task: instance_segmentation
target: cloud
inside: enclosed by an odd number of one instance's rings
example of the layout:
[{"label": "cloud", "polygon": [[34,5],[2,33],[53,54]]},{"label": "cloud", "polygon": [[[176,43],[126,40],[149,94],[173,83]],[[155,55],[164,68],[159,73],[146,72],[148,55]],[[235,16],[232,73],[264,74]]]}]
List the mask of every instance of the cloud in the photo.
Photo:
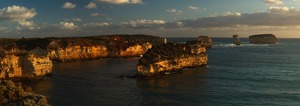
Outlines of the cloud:
[{"label": "cloud", "polygon": [[33,18],[33,17],[38,14],[37,13],[35,9],[33,8],[30,9],[26,7],[13,5],[14,6],[9,6],[2,9],[0,9],[0,21],[2,20],[17,21],[23,21],[27,19]]},{"label": "cloud", "polygon": [[98,16],[105,16],[105,14],[95,13],[91,13],[91,16],[95,16],[93,17]]},{"label": "cloud", "polygon": [[97,5],[95,3],[91,2],[89,4],[85,6],[86,8],[91,9],[96,9],[97,7]]},{"label": "cloud", "polygon": [[144,2],[141,0],[96,0],[98,1],[112,4],[140,4]]},{"label": "cloud", "polygon": [[162,20],[147,20],[144,19],[140,20],[131,20],[128,22],[121,22],[121,25],[129,27],[141,27],[139,26],[147,27],[151,27],[155,25],[162,25],[168,23],[166,21]]},{"label": "cloud", "polygon": [[70,2],[68,2],[64,3],[65,4],[61,7],[63,8],[68,9],[73,9],[77,6],[76,5]]},{"label": "cloud", "polygon": [[191,10],[199,10],[199,7],[193,6],[189,6],[187,7]]},{"label": "cloud", "polygon": [[174,9],[167,9],[166,11],[170,13],[176,13],[178,15],[183,13],[183,11],[179,10],[172,8]]},{"label": "cloud", "polygon": [[300,11],[296,9],[291,9],[287,7],[269,7],[269,10],[264,12],[248,13],[228,12],[220,16],[208,17],[199,18],[194,20],[183,20],[181,21],[185,27],[198,28],[222,27],[228,27],[249,26],[295,26],[300,25]]},{"label": "cloud", "polygon": [[73,18],[71,19],[65,19],[65,21],[66,21],[79,22],[83,20],[79,18]]},{"label": "cloud", "polygon": [[286,12],[288,12],[290,9],[287,7],[281,7],[271,6],[270,8],[269,6],[269,11],[273,13]]},{"label": "cloud", "polygon": [[18,27],[18,29],[23,29],[24,28],[32,30],[40,29],[40,28],[37,24],[32,21],[19,21],[19,24],[23,27]]},{"label": "cloud", "polygon": [[19,24],[23,26],[33,26],[34,24],[34,22],[32,21],[20,21]]},{"label": "cloud", "polygon": [[79,27],[72,22],[60,22],[59,25],[60,28],[63,29],[78,29]]},{"label": "cloud", "polygon": [[222,15],[224,16],[241,16],[241,13],[237,12],[227,12]]},{"label": "cloud", "polygon": [[280,0],[263,0],[265,4],[270,5],[280,5],[284,3]]},{"label": "cloud", "polygon": [[98,27],[107,26],[111,25],[111,23],[103,22],[101,23],[87,23],[82,25],[85,27]]}]

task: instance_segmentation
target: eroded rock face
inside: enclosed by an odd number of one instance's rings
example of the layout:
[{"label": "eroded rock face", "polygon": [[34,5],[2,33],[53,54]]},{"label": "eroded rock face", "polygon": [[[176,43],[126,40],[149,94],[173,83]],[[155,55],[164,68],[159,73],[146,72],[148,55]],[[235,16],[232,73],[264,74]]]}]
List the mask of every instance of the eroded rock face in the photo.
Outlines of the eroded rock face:
[{"label": "eroded rock face", "polygon": [[278,40],[275,35],[271,34],[258,34],[260,35],[255,35],[249,36],[249,42],[253,44],[277,44]]},{"label": "eroded rock face", "polygon": [[37,94],[35,94],[31,92],[26,92],[22,87],[20,84],[15,84],[14,82],[7,80],[0,80],[0,105],[3,106],[49,106],[49,105],[45,96]]},{"label": "eroded rock face", "polygon": [[240,45],[241,43],[238,35],[233,35],[233,43],[236,45]]},{"label": "eroded rock face", "polygon": [[139,59],[139,62],[137,66],[137,74],[139,75],[148,77],[155,76],[171,72],[185,68],[192,67],[198,67],[207,65],[208,57],[206,53],[206,48],[200,45],[178,44],[172,43],[168,43],[166,44],[156,45],[154,46],[145,53],[141,59]]},{"label": "eroded rock face", "polygon": [[129,47],[124,50],[121,49],[120,52],[120,57],[127,57],[138,56],[142,55],[147,52],[148,49],[152,48],[152,44],[148,42],[147,43],[141,44],[142,45],[138,44],[134,45]]},{"label": "eroded rock face", "polygon": [[0,65],[0,79],[9,79],[13,78],[30,79],[37,79],[42,78],[51,74],[52,72],[52,62],[48,56],[47,57],[47,52],[44,50],[37,48],[26,53],[20,54],[4,54],[0,59],[1,60]]},{"label": "eroded rock face", "polygon": [[48,51],[48,55],[51,60],[58,61],[63,61],[61,62],[70,61],[82,60],[89,59],[96,59],[102,57],[107,57],[108,55],[108,51],[106,47],[104,46],[98,45],[100,46],[85,46],[78,45],[74,46],[67,46],[66,48],[62,48],[54,49]]}]

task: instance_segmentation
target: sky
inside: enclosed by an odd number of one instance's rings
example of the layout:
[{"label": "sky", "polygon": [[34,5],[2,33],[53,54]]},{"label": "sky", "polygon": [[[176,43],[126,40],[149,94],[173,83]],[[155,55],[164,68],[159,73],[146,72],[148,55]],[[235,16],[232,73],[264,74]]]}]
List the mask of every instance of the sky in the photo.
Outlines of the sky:
[{"label": "sky", "polygon": [[202,35],[213,37],[231,37],[236,34],[242,37],[247,37],[254,34],[272,33],[281,38],[300,38],[300,0],[0,0],[0,38],[42,37],[58,37],[81,36],[91,36],[117,34],[146,34],[164,37],[194,37]]}]

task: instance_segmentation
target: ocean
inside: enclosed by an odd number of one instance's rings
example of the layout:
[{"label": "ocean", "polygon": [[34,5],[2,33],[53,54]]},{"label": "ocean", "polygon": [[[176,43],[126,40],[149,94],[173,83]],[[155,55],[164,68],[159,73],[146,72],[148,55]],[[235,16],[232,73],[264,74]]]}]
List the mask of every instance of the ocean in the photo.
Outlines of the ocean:
[{"label": "ocean", "polygon": [[[209,58],[208,66],[203,68],[190,69],[181,73],[170,75],[155,79],[136,79],[120,78],[119,75],[131,75],[135,74],[137,61],[140,57],[128,58],[106,58],[97,60],[66,63],[55,63],[52,78],[48,80],[33,82],[29,84],[35,93],[39,93],[47,96],[51,105],[56,106],[100,106],[105,105],[154,106],[160,105],[185,106],[210,106],[255,105],[272,106],[277,105],[300,106],[300,39],[279,39],[279,44],[274,45],[262,44],[249,44],[246,38],[241,39],[242,43],[240,47],[232,44],[233,38],[213,38],[214,45],[213,48],[207,50]],[[168,38],[168,41],[184,42],[189,40],[193,40],[196,38]]]}]

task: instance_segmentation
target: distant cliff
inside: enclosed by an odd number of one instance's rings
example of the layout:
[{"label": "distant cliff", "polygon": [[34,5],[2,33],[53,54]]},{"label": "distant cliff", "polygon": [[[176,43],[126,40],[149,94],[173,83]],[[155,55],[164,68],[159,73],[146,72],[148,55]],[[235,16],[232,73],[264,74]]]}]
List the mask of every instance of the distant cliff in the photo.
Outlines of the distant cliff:
[{"label": "distant cliff", "polygon": [[261,34],[257,35],[253,35],[249,36],[249,42],[253,44],[275,44],[279,41],[278,40],[275,35],[271,34]]},{"label": "distant cliff", "polygon": [[137,75],[142,76],[150,77],[153,76],[161,75],[174,72],[180,70],[184,68],[193,67],[198,67],[207,65],[208,57],[206,53],[206,48],[201,45],[197,44],[186,44],[166,43],[168,44],[164,44],[156,45],[154,46],[145,53],[141,59],[139,59],[139,62],[137,66]]}]

